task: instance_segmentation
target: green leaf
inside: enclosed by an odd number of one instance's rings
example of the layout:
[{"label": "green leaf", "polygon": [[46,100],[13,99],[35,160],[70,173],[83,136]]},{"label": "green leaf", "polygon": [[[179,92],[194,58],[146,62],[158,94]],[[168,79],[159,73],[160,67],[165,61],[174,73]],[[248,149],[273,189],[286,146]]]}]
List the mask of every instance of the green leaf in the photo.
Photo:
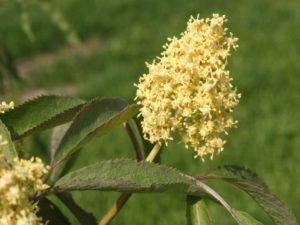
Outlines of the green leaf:
[{"label": "green leaf", "polygon": [[131,193],[162,193],[167,192],[184,194],[204,198],[211,199],[221,204],[233,217],[237,221],[239,225],[243,225],[240,220],[238,215],[235,209],[229,206],[227,202],[217,193],[212,189],[201,181],[182,173],[175,169],[164,165],[146,162],[137,162],[133,160],[123,159],[124,160],[102,161],[90,166],[85,167],[69,173],[58,180],[49,191],[55,193],[78,190],[89,190],[112,191]]},{"label": "green leaf", "polygon": [[0,143],[3,141],[7,142],[1,146],[1,150],[2,150],[5,157],[9,163],[13,164],[14,161],[12,160],[17,157],[17,153],[13,143],[11,139],[11,137],[9,132],[5,125],[3,124],[1,120],[0,121],[0,136],[2,137],[2,141],[0,138]]},{"label": "green leaf", "polygon": [[61,200],[73,214],[82,225],[97,225],[97,223],[96,219],[93,214],[86,211],[79,206],[73,199],[70,193],[58,193],[56,196]]},{"label": "green leaf", "polygon": [[247,169],[237,166],[225,166],[217,168],[217,170],[207,176],[203,177],[203,179],[216,179],[225,181],[230,183],[236,186],[244,191],[250,195],[265,211],[272,219],[276,225],[298,225],[295,215],[291,211],[285,204],[274,195],[270,191],[263,181],[253,172]]},{"label": "green leaf", "polygon": [[85,167],[70,173],[64,176],[57,181],[53,187],[52,191],[56,192],[76,190],[97,190],[108,191],[131,192],[167,192],[182,193],[199,196],[203,196],[204,194],[195,184],[192,180],[175,169],[162,165],[145,162],[137,162],[133,160],[123,159],[124,160],[102,161],[90,166]]},{"label": "green leaf", "polygon": [[60,224],[65,225],[71,225],[71,224],[68,219],[67,219],[56,205],[52,202],[46,198],[43,198],[38,201],[39,210],[37,214],[37,215],[42,218],[43,223],[47,224],[48,225],[56,225]]},{"label": "green leaf", "polygon": [[263,225],[263,224],[255,219],[247,213],[246,212],[238,211],[236,209],[235,213],[238,218],[239,218],[241,225]]},{"label": "green leaf", "polygon": [[208,213],[207,207],[204,200],[202,198],[191,196],[187,196],[187,225],[210,225],[212,224]]},{"label": "green leaf", "polygon": [[129,119],[133,116],[138,112],[138,105],[129,105],[123,100],[119,98],[109,97],[105,98],[96,99],[86,104],[74,119],[70,127],[67,131],[60,144],[56,152],[55,160],[61,160],[72,154],[86,143],[96,136],[100,136],[105,134],[123,122]]},{"label": "green leaf", "polygon": [[71,123],[67,123],[56,127],[52,129],[50,143],[50,155],[51,163],[54,159],[54,157],[57,149],[62,139],[66,132],[69,128]]},{"label": "green leaf", "polygon": [[12,139],[15,140],[35,132],[54,127],[67,122],[70,121],[79,110],[82,106],[84,102],[81,100],[76,98],[57,96],[42,96],[35,99],[28,101],[12,110],[11,110],[0,116],[0,118],[10,131],[12,135]]}]

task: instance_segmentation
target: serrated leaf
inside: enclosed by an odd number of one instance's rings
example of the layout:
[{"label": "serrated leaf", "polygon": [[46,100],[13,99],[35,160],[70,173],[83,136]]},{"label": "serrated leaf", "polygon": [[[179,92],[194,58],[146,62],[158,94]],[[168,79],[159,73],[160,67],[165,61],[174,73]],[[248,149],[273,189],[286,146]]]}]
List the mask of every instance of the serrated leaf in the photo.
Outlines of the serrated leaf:
[{"label": "serrated leaf", "polygon": [[263,224],[252,217],[252,216],[245,212],[239,211],[236,210],[235,213],[236,215],[239,219],[242,225],[263,225]]},{"label": "serrated leaf", "polygon": [[206,204],[204,200],[204,199],[198,197],[192,196],[187,196],[187,209],[186,213],[187,219],[187,225],[210,225],[212,224],[210,219]]},{"label": "serrated leaf", "polygon": [[59,179],[53,187],[53,191],[58,192],[76,190],[97,190],[108,191],[131,192],[168,192],[183,193],[202,196],[204,193],[196,186],[194,182],[176,169],[161,165],[145,162],[137,162],[132,160],[124,159],[122,160],[106,161],[102,161],[90,166],[88,166],[70,173]]},{"label": "serrated leaf", "polygon": [[82,106],[84,102],[81,100],[76,98],[57,96],[42,96],[35,99],[28,101],[12,110],[11,110],[0,116],[0,118],[7,127],[11,133],[13,141],[15,140],[35,132],[54,127],[67,122],[70,121],[79,110]]},{"label": "serrated leaf", "polygon": [[64,176],[57,181],[56,182],[49,191],[55,193],[78,190],[89,190],[112,191],[131,193],[162,193],[167,192],[183,194],[214,200],[222,205],[233,217],[239,225],[243,225],[240,220],[234,208],[230,207],[226,201],[217,193],[207,185],[202,182],[175,169],[164,165],[146,162],[138,162],[133,160],[123,159],[124,160],[102,161],[90,166],[88,166],[72,172]]},{"label": "serrated leaf", "polygon": [[50,153],[51,163],[54,159],[54,157],[57,149],[62,139],[66,132],[69,128],[70,127],[70,123],[69,123],[58,126],[52,129],[50,145]]},{"label": "serrated leaf", "polygon": [[1,145],[1,150],[2,150],[5,157],[9,163],[13,164],[14,161],[12,160],[17,157],[17,153],[13,143],[11,139],[10,134],[8,130],[4,124],[3,124],[1,120],[0,121],[0,135],[2,138],[2,140],[0,138],[0,144],[1,142],[2,141],[6,142]]},{"label": "serrated leaf", "polygon": [[38,201],[39,210],[37,213],[38,216],[42,218],[43,223],[47,224],[48,225],[56,225],[60,224],[65,225],[71,225],[71,224],[68,219],[67,219],[56,205],[52,202],[46,198],[43,198]]},{"label": "serrated leaf", "polygon": [[94,137],[103,135],[130,118],[135,115],[138,111],[138,105],[129,105],[123,100],[119,98],[111,97],[96,99],[86,104],[74,119],[70,127],[63,138],[56,152],[55,159],[60,161],[73,153]]},{"label": "serrated leaf", "polygon": [[232,184],[243,190],[251,196],[265,211],[272,219],[276,225],[298,225],[295,215],[291,211],[285,204],[274,195],[270,191],[263,181],[253,172],[247,169],[237,166],[224,166],[219,168],[215,171],[211,173],[203,179],[214,179],[223,180]]}]

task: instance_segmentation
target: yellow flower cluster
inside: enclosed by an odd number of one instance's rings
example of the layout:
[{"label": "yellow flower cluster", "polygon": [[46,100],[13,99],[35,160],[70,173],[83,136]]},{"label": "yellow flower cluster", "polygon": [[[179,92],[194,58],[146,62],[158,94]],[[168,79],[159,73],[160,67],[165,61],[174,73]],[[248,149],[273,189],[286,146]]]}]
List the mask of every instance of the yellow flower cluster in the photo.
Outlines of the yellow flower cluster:
[{"label": "yellow flower cluster", "polygon": [[2,113],[2,114],[9,110],[14,108],[14,102],[10,102],[9,104],[5,102],[1,102],[0,107],[0,113]]},{"label": "yellow flower cluster", "polygon": [[228,33],[228,29],[223,27],[227,19],[223,16],[217,14],[213,14],[212,18],[202,19],[191,17],[187,24],[187,30],[181,34],[179,39],[175,37],[167,39],[170,42],[163,46],[164,50],[158,60],[150,64],[146,64],[149,70],[148,74],[144,74],[139,80],[139,84],[136,84],[137,88],[136,98],[141,106],[140,115],[143,116],[142,126],[145,138],[153,143],[158,141],[167,143],[168,140],[173,140],[172,134],[175,132],[179,133],[183,142],[187,148],[192,147],[196,152],[195,157],[199,156],[203,159],[204,155],[213,155],[223,150],[223,146],[226,142],[219,137],[222,133],[227,134],[226,129],[232,127],[238,122],[232,119],[230,114],[238,103],[240,96],[232,85],[228,70],[226,69],[228,56],[230,56],[230,51],[237,48],[237,38],[233,37],[232,33]]},{"label": "yellow flower cluster", "polygon": [[31,202],[29,198],[47,187],[40,178],[47,173],[48,169],[39,158],[29,160],[19,159],[15,159],[15,163],[13,166],[2,162],[6,162],[2,151],[1,146],[7,143],[0,138],[0,177],[0,225],[42,225],[41,219],[35,214],[38,210],[38,206]]}]

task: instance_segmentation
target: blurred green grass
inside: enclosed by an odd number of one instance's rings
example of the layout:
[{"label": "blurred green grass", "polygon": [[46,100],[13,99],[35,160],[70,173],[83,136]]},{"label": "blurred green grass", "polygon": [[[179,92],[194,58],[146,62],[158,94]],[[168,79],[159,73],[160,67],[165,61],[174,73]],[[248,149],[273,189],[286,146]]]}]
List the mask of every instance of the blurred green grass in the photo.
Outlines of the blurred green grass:
[{"label": "blurred green grass", "polygon": [[[255,170],[266,182],[272,191],[290,206],[300,221],[299,203],[300,199],[300,155],[299,151],[300,141],[300,79],[299,75],[300,69],[300,4],[299,0],[275,1],[266,0],[234,1],[205,0],[201,1],[160,1],[132,0],[122,1],[66,0],[58,3],[83,41],[92,38],[99,39],[100,45],[91,50],[89,54],[70,54],[57,62],[35,68],[26,78],[23,84],[17,86],[12,90],[21,93],[38,88],[53,89],[57,86],[70,85],[78,86],[78,96],[88,99],[95,96],[112,95],[119,95],[133,102],[135,90],[133,83],[138,81],[138,77],[146,71],[144,61],[152,61],[161,51],[161,47],[169,36],[177,35],[185,29],[185,24],[191,14],[207,17],[214,13],[226,14],[229,20],[228,27],[239,39],[240,48],[233,54],[229,64],[234,81],[242,95],[241,103],[236,110],[235,115],[239,122],[238,128],[231,131],[224,152],[211,161],[193,160],[193,151],[188,151],[176,143],[172,143],[162,154],[162,162],[194,175],[200,174],[220,164],[240,164]],[[0,9],[0,41],[4,43],[16,58],[27,59],[38,57],[41,53],[58,50],[66,45],[63,34],[34,6],[30,8],[33,15],[33,29],[38,39],[32,44],[21,31],[15,7],[11,4]],[[185,220],[185,211],[184,196],[156,194],[148,195],[140,194],[133,197],[112,224],[158,224],[183,224]],[[131,146],[123,129],[119,128],[112,133],[88,145],[81,153],[81,160],[76,162],[75,169],[99,160],[120,157],[133,157]],[[74,192],[75,197],[81,204],[100,217],[109,207],[119,194],[113,193],[101,193],[92,191],[88,193]],[[255,203],[248,203],[249,198],[243,194],[236,194],[232,188],[226,185],[215,185],[216,189],[220,191],[231,204],[239,209],[247,211],[266,224],[270,224],[269,220],[260,210]],[[234,224],[229,215],[217,206],[209,204],[209,209],[214,217],[215,224]]]}]

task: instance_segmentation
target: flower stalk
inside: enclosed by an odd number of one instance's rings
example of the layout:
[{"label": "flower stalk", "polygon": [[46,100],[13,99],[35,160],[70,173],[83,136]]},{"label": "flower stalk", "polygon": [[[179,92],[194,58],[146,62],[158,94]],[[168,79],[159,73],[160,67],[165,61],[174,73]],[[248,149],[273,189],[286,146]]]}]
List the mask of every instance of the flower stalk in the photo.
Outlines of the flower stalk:
[{"label": "flower stalk", "polygon": [[[125,204],[132,194],[130,193],[123,193],[117,200],[113,205],[105,214],[102,218],[99,223],[99,225],[106,225],[110,223],[114,217],[115,217]],[[162,147],[162,144],[158,142],[157,142],[151,151],[148,155],[145,160],[147,162],[153,162],[153,161],[156,157],[160,151]]]}]

